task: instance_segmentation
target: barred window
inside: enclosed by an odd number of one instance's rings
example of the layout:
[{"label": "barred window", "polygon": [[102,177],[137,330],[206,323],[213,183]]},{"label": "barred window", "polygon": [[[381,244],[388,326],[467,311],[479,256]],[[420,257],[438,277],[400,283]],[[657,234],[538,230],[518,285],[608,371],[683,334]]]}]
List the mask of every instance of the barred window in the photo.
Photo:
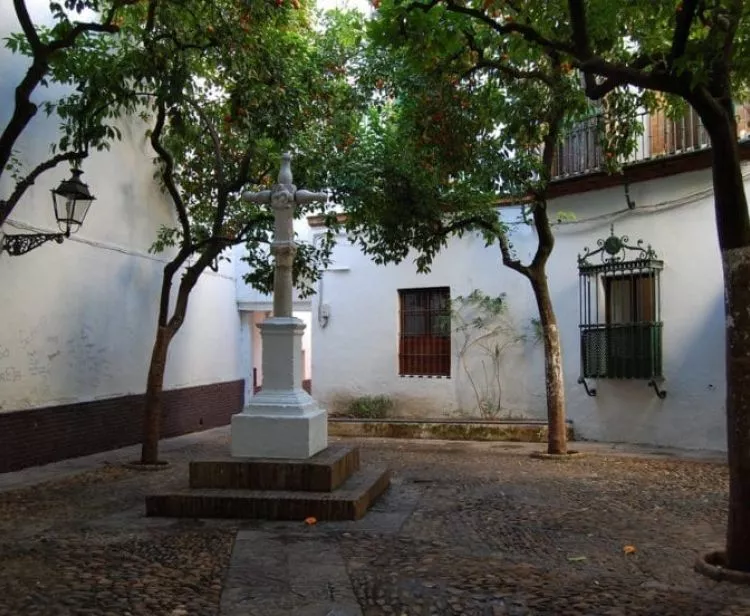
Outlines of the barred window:
[{"label": "barred window", "polygon": [[447,286],[437,288],[405,289],[399,290],[400,310],[399,354],[399,375],[404,376],[450,376],[451,354],[450,291]]},{"label": "barred window", "polygon": [[617,237],[612,227],[609,237],[596,241],[599,248],[593,251],[586,250],[578,258],[581,349],[581,378],[638,379],[662,378],[662,328],[660,302],[660,275],[663,265],[652,248],[639,241],[631,246],[627,236]]}]

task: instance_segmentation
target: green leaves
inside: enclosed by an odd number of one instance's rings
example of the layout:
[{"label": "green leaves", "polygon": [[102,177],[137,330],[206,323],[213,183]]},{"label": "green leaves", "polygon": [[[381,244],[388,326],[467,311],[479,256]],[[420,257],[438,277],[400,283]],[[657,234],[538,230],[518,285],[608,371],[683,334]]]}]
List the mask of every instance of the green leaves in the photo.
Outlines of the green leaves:
[{"label": "green leaves", "polygon": [[[313,189],[324,185],[325,173],[320,164],[324,151],[340,137],[342,128],[349,125],[353,106],[360,105],[343,71],[334,70],[354,54],[348,46],[358,43],[361,21],[341,15],[329,17],[330,31],[310,30],[309,5],[255,3],[247,4],[230,1],[189,0],[178,5],[158,4],[151,18],[153,28],[140,38],[124,37],[118,51],[123,82],[138,83],[140,103],[159,110],[151,141],[159,156],[158,176],[175,204],[180,226],[162,229],[151,249],[156,252],[175,247],[188,254],[218,254],[231,245],[243,243],[251,270],[246,282],[268,292],[272,281],[272,261],[268,248],[272,239],[274,219],[269,204],[253,204],[240,199],[243,190],[262,190],[274,184],[282,151],[295,151],[294,174],[296,183]],[[295,278],[301,293],[309,293],[330,255],[332,236],[314,247],[300,242],[295,263]],[[297,215],[303,216],[321,207],[315,204],[298,208]]]}]

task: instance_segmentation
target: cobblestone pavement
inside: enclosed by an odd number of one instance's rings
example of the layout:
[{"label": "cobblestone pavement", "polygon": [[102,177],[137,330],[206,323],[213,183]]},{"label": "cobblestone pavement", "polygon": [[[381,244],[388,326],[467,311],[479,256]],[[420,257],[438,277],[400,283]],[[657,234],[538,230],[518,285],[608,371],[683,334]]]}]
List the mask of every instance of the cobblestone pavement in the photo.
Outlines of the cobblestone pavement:
[{"label": "cobblestone pavement", "polygon": [[[173,463],[168,471],[142,473],[113,464],[32,487],[0,492],[0,616],[143,616],[279,616],[283,614],[313,616],[461,614],[483,616],[567,615],[750,616],[750,588],[712,582],[691,571],[695,555],[721,545],[726,511],[727,478],[724,466],[700,462],[597,454],[565,462],[534,460],[511,444],[422,443],[361,440],[363,464],[387,464],[394,472],[393,486],[364,520],[354,523],[254,523],[144,519],[143,495],[157,489],[185,486],[188,460],[226,454],[226,431],[214,431],[199,442],[165,455]],[[635,546],[635,553],[624,554],[624,546]]]},{"label": "cobblestone pavement", "polygon": [[102,465],[92,470],[24,488],[0,492],[0,616],[215,616],[236,530],[234,523],[213,523],[209,526],[200,522],[147,519],[143,516],[145,494],[162,486],[181,486],[186,482],[187,460],[208,451],[218,452],[227,447],[225,435],[220,435],[204,445],[185,448],[165,456],[174,463],[169,470],[156,472],[129,470],[120,465]]},{"label": "cobblestone pavement", "polygon": [[[356,595],[366,616],[378,614],[575,615],[708,615],[750,614],[750,589],[712,582],[691,571],[696,555],[722,543],[728,482],[722,465],[668,460],[591,456],[563,462],[538,460],[507,454],[508,445],[490,445],[467,452],[463,444],[405,446],[393,441],[365,447],[365,461],[390,464],[397,472],[392,495],[403,486],[417,487],[421,493],[413,512],[396,534],[345,537],[341,543]],[[635,553],[625,554],[624,546],[635,546]]]}]

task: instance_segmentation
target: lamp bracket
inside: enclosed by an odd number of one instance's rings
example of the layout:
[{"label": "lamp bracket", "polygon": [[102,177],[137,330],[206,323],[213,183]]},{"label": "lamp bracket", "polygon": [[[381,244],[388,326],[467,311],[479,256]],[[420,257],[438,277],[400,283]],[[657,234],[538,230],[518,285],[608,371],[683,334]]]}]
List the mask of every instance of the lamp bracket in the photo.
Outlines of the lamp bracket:
[{"label": "lamp bracket", "polygon": [[56,233],[52,234],[46,233],[40,233],[38,234],[4,234],[0,240],[0,252],[4,251],[13,256],[19,256],[25,254],[49,241],[54,241],[61,244],[66,236],[66,233]]}]

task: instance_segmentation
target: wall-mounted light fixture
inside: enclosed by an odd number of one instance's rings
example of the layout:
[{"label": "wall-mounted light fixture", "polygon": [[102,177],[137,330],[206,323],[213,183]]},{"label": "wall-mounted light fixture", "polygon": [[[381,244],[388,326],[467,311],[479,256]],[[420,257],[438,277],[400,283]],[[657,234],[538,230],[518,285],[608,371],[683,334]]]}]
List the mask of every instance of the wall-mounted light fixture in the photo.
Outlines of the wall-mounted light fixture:
[{"label": "wall-mounted light fixture", "polygon": [[0,234],[0,252],[4,251],[13,256],[19,256],[25,254],[49,241],[60,243],[81,227],[91,204],[96,199],[90,192],[88,187],[80,178],[82,170],[74,168],[70,179],[61,181],[58,187],[51,191],[54,211],[60,233],[14,234]]}]

